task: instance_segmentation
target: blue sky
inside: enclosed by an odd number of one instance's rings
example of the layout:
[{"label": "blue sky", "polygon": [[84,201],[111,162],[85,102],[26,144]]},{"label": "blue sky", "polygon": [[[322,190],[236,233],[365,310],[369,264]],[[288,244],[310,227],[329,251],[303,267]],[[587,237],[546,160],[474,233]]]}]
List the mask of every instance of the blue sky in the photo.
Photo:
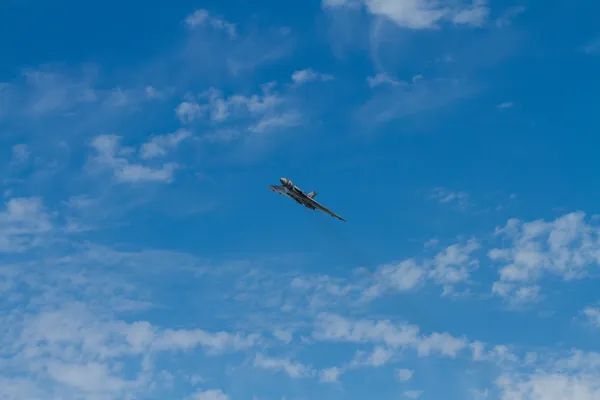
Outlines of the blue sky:
[{"label": "blue sky", "polygon": [[[140,2],[4,1],[0,7],[0,122],[4,205],[0,213],[0,342],[0,399],[177,399],[188,400],[415,399],[588,400],[600,398],[600,299],[597,293],[600,237],[597,145],[600,52],[599,5],[591,1],[577,2],[422,0],[329,0],[305,2]],[[284,176],[306,191],[318,191],[317,200],[348,220],[346,224],[271,193],[267,188]]]}]

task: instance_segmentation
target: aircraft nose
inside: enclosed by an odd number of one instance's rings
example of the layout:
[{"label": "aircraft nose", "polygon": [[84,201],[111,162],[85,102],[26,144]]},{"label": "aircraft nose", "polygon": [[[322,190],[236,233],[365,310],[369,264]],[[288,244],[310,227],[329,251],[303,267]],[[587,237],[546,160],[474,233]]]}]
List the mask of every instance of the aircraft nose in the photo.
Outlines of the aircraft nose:
[{"label": "aircraft nose", "polygon": [[280,177],[280,181],[282,185],[286,186],[288,181],[288,179],[282,177],[281,179]]}]

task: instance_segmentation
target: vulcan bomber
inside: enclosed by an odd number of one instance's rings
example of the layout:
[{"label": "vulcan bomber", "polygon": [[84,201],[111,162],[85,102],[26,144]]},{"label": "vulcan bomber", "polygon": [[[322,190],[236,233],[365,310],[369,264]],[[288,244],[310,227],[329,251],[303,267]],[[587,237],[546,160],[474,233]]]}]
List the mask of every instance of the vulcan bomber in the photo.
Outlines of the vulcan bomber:
[{"label": "vulcan bomber", "polygon": [[280,180],[281,185],[273,185],[267,186],[270,190],[281,195],[286,196],[294,200],[299,204],[313,210],[319,210],[328,214],[333,217],[345,222],[347,222],[345,219],[323,206],[314,199],[317,195],[317,192],[313,191],[306,193],[296,186],[290,179],[281,177]]}]

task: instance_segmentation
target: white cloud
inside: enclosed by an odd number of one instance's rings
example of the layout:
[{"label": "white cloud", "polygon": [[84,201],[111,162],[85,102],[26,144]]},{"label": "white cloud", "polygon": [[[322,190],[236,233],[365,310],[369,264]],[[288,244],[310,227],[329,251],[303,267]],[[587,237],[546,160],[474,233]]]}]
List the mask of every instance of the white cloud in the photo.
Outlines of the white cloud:
[{"label": "white cloud", "polygon": [[3,110],[0,116],[21,124],[43,119],[58,123],[63,117],[66,121],[65,130],[81,129],[107,122],[113,117],[135,109],[152,98],[149,94],[147,85],[129,84],[125,87],[118,85],[112,87],[105,85],[99,67],[86,65],[78,68],[46,64],[33,68],[26,68],[9,84],[4,87],[0,83],[0,100]]},{"label": "white cloud", "polygon": [[579,374],[572,376],[566,374],[540,372],[521,378],[509,376],[503,376],[497,380],[497,384],[501,392],[501,399],[506,400],[561,400],[565,399],[582,400],[591,400],[600,398],[600,382],[597,375]]},{"label": "white cloud", "polygon": [[[204,92],[195,100],[189,99],[183,102],[177,107],[176,112],[182,123],[191,123],[200,121],[206,118],[206,122],[218,127],[235,127],[233,133],[228,133],[225,137],[229,140],[241,137],[244,131],[255,133],[264,133],[276,130],[299,126],[303,123],[302,114],[290,104],[290,99],[274,90],[275,83],[268,83],[261,86],[261,93],[248,96],[240,94],[225,96],[222,91],[212,88]],[[205,140],[214,141],[219,138],[223,138],[223,134],[201,136]]]},{"label": "white cloud", "polygon": [[112,376],[106,364],[94,362],[83,364],[67,364],[59,362],[51,362],[47,367],[49,376],[57,382],[71,387],[92,396],[94,395],[112,393],[120,393],[127,389],[136,385],[136,381],[127,381],[117,377]]},{"label": "white cloud", "polygon": [[302,124],[302,118],[300,113],[296,111],[290,111],[282,114],[265,117],[255,124],[249,127],[249,131],[257,133],[270,132],[278,129],[289,128],[298,126]]},{"label": "white cloud", "polygon": [[458,25],[481,26],[486,22],[489,12],[487,1],[483,0],[475,0],[469,5],[465,5],[460,2],[425,0],[362,0],[358,1],[324,0],[322,4],[325,9],[334,9],[340,7],[355,7],[361,3],[371,15],[388,18],[399,27],[413,29],[428,29],[437,28],[442,21],[451,22]]},{"label": "white cloud", "polygon": [[477,241],[471,239],[464,245],[455,244],[448,247],[444,250],[436,255],[433,261],[433,266],[429,273],[430,278],[440,285],[444,286],[444,294],[448,294],[452,292],[455,285],[464,282],[468,282],[470,276],[470,272],[479,265],[479,261],[470,255],[481,247]]},{"label": "white cloud", "polygon": [[591,42],[585,46],[584,47],[584,52],[590,54],[596,54],[600,53],[600,38]]},{"label": "white cloud", "polygon": [[[410,293],[426,284],[440,285],[446,295],[462,284],[477,289],[475,272],[481,261],[474,255],[486,241],[466,240],[426,257],[402,255],[398,260],[358,271],[341,271],[342,277],[304,275],[280,266],[293,257],[277,257],[275,269],[251,261],[247,278],[235,262],[219,263],[162,252],[128,253],[88,245],[69,238],[54,237],[53,245],[27,252],[57,230],[69,211],[99,211],[97,195],[74,196],[86,190],[63,193],[74,181],[66,178],[46,200],[46,206],[68,202],[66,207],[46,209],[41,198],[9,198],[0,215],[0,251],[23,253],[7,256],[0,267],[1,312],[0,325],[2,351],[0,387],[8,399],[49,398],[107,400],[182,396],[180,382],[203,388],[190,396],[199,400],[226,400],[240,390],[239,365],[281,372],[293,378],[309,378],[331,382],[362,377],[358,371],[342,375],[351,368],[386,368],[380,375],[392,380],[399,359],[403,367],[394,376],[403,383],[411,380],[420,357],[461,357],[456,374],[472,360],[493,363],[491,370],[502,369],[508,380],[497,388],[508,398],[545,399],[558,393],[573,399],[598,396],[597,376],[589,364],[599,363],[597,357],[578,353],[552,364],[541,348],[525,354],[519,346],[487,344],[468,340],[463,334],[477,328],[454,323],[448,332],[422,332],[418,324],[386,319],[403,313],[382,298],[400,292],[407,301],[414,295],[428,302],[427,293]],[[489,257],[500,266],[500,279],[491,290],[515,303],[529,303],[541,298],[543,276],[554,273],[566,279],[585,277],[590,265],[598,262],[598,228],[592,223],[575,223],[567,219],[561,222],[524,223],[514,220],[499,232],[509,245],[490,250]],[[176,111],[182,123],[205,123],[225,139],[225,132],[264,132],[301,123],[305,114],[297,111],[294,95],[267,84],[260,93],[210,90],[199,96],[184,97]],[[119,136],[105,135],[94,138],[90,165],[111,173],[120,182],[173,181],[176,165],[168,162],[175,149],[185,144],[191,132],[181,129],[173,133],[148,137],[130,147]],[[136,97],[157,99],[163,94],[146,82],[137,90],[112,84],[106,90],[97,88],[94,80],[30,75],[28,83],[37,90],[21,98],[33,115],[64,115],[84,106],[126,108],[136,103]],[[426,109],[431,98],[435,104],[448,87],[418,76],[406,83],[381,74],[367,79],[374,95],[387,94],[396,109],[377,108],[386,102],[373,102],[374,117],[405,115]],[[467,25],[485,17],[485,4],[454,8],[432,22],[430,13],[445,7],[417,0],[400,12],[401,3],[369,1],[366,8],[379,15],[390,15],[403,26],[440,25],[443,20]],[[186,20],[190,28],[208,25],[235,36],[234,25],[197,12]],[[326,78],[311,70],[297,71],[291,79],[298,84]],[[599,309],[590,306],[582,311],[591,323],[598,323]],[[203,384],[226,384],[231,377],[235,391],[208,389]],[[95,236],[120,243],[130,231]],[[24,146],[13,150],[14,160],[25,161],[30,148]],[[443,202],[462,201],[461,193],[446,192],[438,199]],[[528,369],[516,373],[515,364],[523,362]],[[427,316],[407,311],[413,321]],[[199,384],[191,374],[200,373],[206,379]],[[356,300],[378,298],[378,303],[368,304]],[[45,148],[32,146],[36,159]],[[417,398],[421,392],[413,390],[403,394]],[[329,0],[329,6],[341,6],[342,0]],[[224,382],[216,382],[223,371],[228,375]],[[555,384],[553,394],[545,387]],[[401,391],[413,386],[402,383]],[[493,334],[502,339],[501,329]],[[46,190],[39,184],[35,192]],[[77,252],[85,247],[86,255]]]},{"label": "white cloud", "polygon": [[363,294],[363,298],[368,299],[378,296],[387,290],[393,290],[401,292],[409,291],[415,288],[425,280],[427,272],[425,268],[412,259],[408,259],[396,264],[391,264],[380,266],[375,273],[374,278],[375,284],[367,289]]},{"label": "white cloud", "polygon": [[[519,359],[507,346],[501,345],[488,345],[479,341],[472,341],[469,345],[472,357],[474,361],[486,361],[498,364],[502,364],[507,362],[514,363],[519,361]],[[489,350],[486,349],[490,346]]]},{"label": "white cloud", "polygon": [[511,25],[514,19],[519,15],[525,12],[525,6],[516,6],[508,9],[503,12],[496,20],[496,25],[499,27],[505,27]]},{"label": "white cloud", "polygon": [[147,85],[144,90],[148,98],[154,99],[161,98],[163,95],[163,93],[154,87],[150,85]]},{"label": "white cloud", "polygon": [[429,79],[419,75],[412,78],[411,82],[401,81],[396,81],[384,75],[380,75],[368,80],[371,86],[380,88],[373,91],[371,98],[361,107],[357,115],[360,120],[370,124],[386,123],[391,121],[416,115],[438,109],[443,108],[474,95],[479,89],[473,84],[455,79],[441,78]]},{"label": "white cloud", "polygon": [[500,264],[500,280],[494,286],[494,292],[505,297],[516,295],[517,300],[522,299],[536,298],[540,292],[539,287],[530,284],[538,281],[547,274],[557,276],[566,281],[582,278],[588,274],[588,267],[600,263],[600,228],[592,223],[587,223],[584,212],[574,212],[559,217],[553,221],[548,222],[541,220],[526,222],[511,218],[504,227],[496,229],[496,234],[508,241],[509,246],[502,248],[492,248],[488,253],[489,258],[493,261]]},{"label": "white cloud", "polygon": [[403,82],[395,79],[389,76],[388,74],[384,73],[379,73],[373,77],[367,77],[367,82],[369,86],[369,87],[373,88],[378,86],[381,85],[387,84],[393,86],[397,86],[403,84]]},{"label": "white cloud", "polygon": [[[34,276],[24,275],[22,268],[18,273],[19,279],[27,282],[31,290],[21,293],[29,296],[23,306],[11,315],[0,314],[0,322],[4,327],[1,342],[3,349],[3,360],[0,371],[27,371],[33,382],[46,382],[47,394],[65,398],[97,398],[110,399],[129,398],[133,395],[152,392],[152,385],[171,380],[173,376],[163,374],[153,361],[158,354],[167,352],[188,351],[201,348],[209,355],[213,356],[227,352],[244,351],[258,344],[258,335],[224,332],[210,332],[199,329],[179,330],[165,329],[145,321],[127,322],[115,316],[121,312],[112,299],[123,293],[123,286],[115,292],[110,291],[110,285],[123,284],[123,278],[88,282],[90,267],[84,269],[88,276],[57,268],[77,260],[73,258],[53,264],[54,270],[41,279],[38,269],[32,269]],[[98,270],[104,273],[109,265],[116,260],[105,260]],[[3,294],[18,293],[19,288],[13,287]],[[68,300],[69,293],[74,293],[78,300]],[[152,268],[150,264],[142,261],[140,266]],[[94,289],[109,289],[105,292],[94,293]],[[18,388],[18,393],[24,395],[28,391]],[[101,254],[110,259],[111,254]],[[0,277],[5,269],[0,268]]]},{"label": "white cloud", "polygon": [[50,217],[45,208],[42,199],[38,197],[31,197],[27,198],[12,198],[7,201],[5,210],[0,211],[0,252],[10,253],[15,252],[22,252],[30,248],[39,244],[43,236],[51,232],[53,227]]},{"label": "white cloud", "polygon": [[194,330],[186,330],[182,329],[178,330],[167,329],[155,341],[153,346],[158,349],[179,349],[183,350],[190,349],[200,346],[204,348],[211,354],[217,354],[223,352],[244,350],[252,347],[256,345],[260,337],[256,334],[249,335],[231,334],[226,332],[210,333],[200,329]]},{"label": "white cloud", "polygon": [[452,15],[451,19],[455,24],[462,25],[481,26],[485,24],[490,12],[487,0],[473,0],[473,4],[471,6],[459,9],[455,11],[454,15]]},{"label": "white cloud", "polygon": [[365,353],[359,353],[358,361],[354,364],[377,366],[386,363],[392,356],[392,351],[404,348],[414,348],[419,356],[427,356],[438,353],[448,357],[456,357],[459,352],[467,348],[468,342],[463,338],[456,338],[446,333],[434,333],[430,335],[419,335],[419,326],[403,323],[395,324],[387,320],[376,321],[368,320],[350,320],[338,315],[323,313],[318,316],[313,337],[321,341],[330,341],[383,344],[388,348],[376,347],[373,352],[365,357]]},{"label": "white cloud", "polygon": [[315,71],[310,68],[296,71],[292,74],[292,80],[297,87],[301,85],[309,82],[320,81],[327,81],[335,79],[331,74],[327,74],[321,73]]},{"label": "white cloud", "polygon": [[339,377],[340,377],[343,372],[343,370],[337,367],[332,367],[325,369],[320,372],[320,379],[322,382],[329,383],[338,382]]},{"label": "white cloud", "polygon": [[492,293],[505,299],[513,306],[518,306],[536,302],[540,300],[541,293],[541,289],[539,285],[535,285],[519,286],[513,283],[510,283],[499,281],[493,283],[492,288]]},{"label": "white cloud", "polygon": [[27,145],[25,144],[17,144],[12,147],[12,159],[13,163],[18,164],[24,163],[25,162],[29,159],[30,153]]},{"label": "white cloud", "polygon": [[216,123],[221,123],[230,119],[238,118],[250,115],[260,115],[273,110],[282,103],[282,99],[277,93],[273,93],[271,89],[273,85],[262,85],[262,94],[255,94],[250,96],[246,96],[237,94],[225,97],[221,91],[214,88],[212,88],[201,94],[198,100],[205,102],[199,103],[193,103],[186,101],[178,106],[177,113],[189,121],[206,114],[211,122]]},{"label": "white cloud", "polygon": [[210,389],[204,391],[200,390],[196,392],[191,396],[189,400],[228,400],[231,398],[220,389]]},{"label": "white cloud", "polygon": [[348,6],[355,6],[359,3],[355,0],[322,0],[322,6],[325,8],[331,7]]},{"label": "white cloud", "polygon": [[429,198],[437,200],[442,204],[456,203],[461,209],[465,209],[469,206],[470,202],[468,193],[460,191],[457,192],[451,191],[442,187],[438,187],[433,189]]},{"label": "white cloud", "polygon": [[362,291],[362,300],[369,300],[377,297],[388,291],[406,292],[416,288],[428,279],[443,287],[443,295],[452,294],[456,285],[469,283],[471,271],[477,268],[479,264],[478,259],[473,256],[474,252],[480,249],[480,245],[475,239],[471,239],[464,244],[454,244],[437,253],[432,259],[428,259],[418,262],[414,259],[408,259],[396,264],[389,264],[378,267],[371,279],[375,282]]},{"label": "white cloud", "polygon": [[315,375],[315,371],[310,367],[297,362],[295,362],[287,358],[269,358],[259,353],[255,358],[253,364],[256,367],[269,370],[282,371],[292,378],[303,378],[310,377]]},{"label": "white cloud", "polygon": [[[112,171],[113,175],[118,182],[138,183],[143,182],[162,182],[169,183],[173,180],[176,164],[172,163],[166,163],[157,168],[148,167],[138,163],[132,163],[129,159],[134,151],[134,149],[126,147],[120,147],[121,137],[114,135],[102,135],[94,138],[91,143],[91,147],[95,150],[95,154],[91,159],[92,168],[108,169]],[[155,148],[149,151],[157,150]]]},{"label": "white cloud", "polygon": [[499,109],[504,109],[511,108],[515,105],[514,104],[513,102],[509,102],[507,101],[508,102],[503,102],[497,105],[496,107]]},{"label": "white cloud", "polygon": [[408,390],[410,391],[406,391],[403,393],[406,398],[415,399],[417,399],[422,395],[423,391],[415,390]]},{"label": "white cloud", "polygon": [[289,344],[293,339],[293,331],[280,329],[276,329],[273,333],[274,336],[279,340],[287,344]]},{"label": "white cloud", "polygon": [[118,87],[111,90],[105,100],[105,103],[113,107],[124,107],[130,104],[131,100],[129,94],[123,88]]},{"label": "white cloud", "polygon": [[29,115],[42,116],[54,113],[64,112],[69,110],[76,106],[96,102],[99,95],[93,87],[96,76],[96,71],[90,70],[84,70],[81,76],[72,75],[72,77],[60,72],[53,68],[47,67],[38,69],[26,69],[22,71],[22,75],[25,79],[23,90],[20,97],[24,97],[22,105],[25,113]]},{"label": "white cloud", "polygon": [[489,396],[489,390],[487,389],[480,389],[482,390],[474,389],[469,389],[469,393],[470,397],[469,398],[473,400],[484,400],[488,398]]},{"label": "white cloud", "polygon": [[184,21],[188,28],[194,29],[200,26],[210,25],[212,27],[219,30],[225,31],[227,35],[231,38],[235,38],[237,36],[236,29],[236,25],[230,22],[220,18],[212,16],[207,10],[203,9],[199,9],[194,12],[186,17]]},{"label": "white cloud", "polygon": [[392,348],[406,347],[417,343],[419,330],[418,326],[407,324],[400,324],[396,325],[389,321],[377,321],[377,322],[366,320],[353,321],[334,314],[323,313],[318,316],[315,329],[313,335],[317,340],[368,343],[372,342],[385,344]]},{"label": "white cloud", "polygon": [[411,380],[413,376],[413,371],[409,369],[399,369],[397,370],[396,371],[396,376],[399,381],[404,382]]},{"label": "white cloud", "polygon": [[166,155],[168,151],[177,148],[182,141],[191,136],[191,132],[181,129],[176,132],[164,135],[153,136],[149,141],[143,144],[140,149],[140,157],[143,159],[149,159]]},{"label": "white cloud", "polygon": [[600,328],[600,308],[594,307],[587,307],[582,310],[582,314],[587,318],[589,324],[593,326],[593,327]]},{"label": "white cloud", "polygon": [[184,101],[177,106],[175,113],[182,123],[188,123],[193,121],[197,118],[202,116],[203,112],[203,108],[199,105],[195,103],[188,101]]},{"label": "white cloud", "polygon": [[419,355],[426,356],[434,352],[438,352],[443,355],[454,358],[459,352],[467,347],[468,342],[463,338],[456,338],[447,333],[434,333],[418,342],[417,350]]},{"label": "white cloud", "polygon": [[394,352],[390,349],[386,348],[382,346],[375,346],[371,352],[358,351],[354,358],[351,362],[349,366],[350,368],[367,367],[380,367],[388,363],[392,359]]}]

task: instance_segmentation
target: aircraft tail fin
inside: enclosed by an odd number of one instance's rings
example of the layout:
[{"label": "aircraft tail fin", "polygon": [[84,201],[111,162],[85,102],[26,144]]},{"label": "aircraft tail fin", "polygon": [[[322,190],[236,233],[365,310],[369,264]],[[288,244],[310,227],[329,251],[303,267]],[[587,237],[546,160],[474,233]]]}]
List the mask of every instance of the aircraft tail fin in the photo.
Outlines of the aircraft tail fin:
[{"label": "aircraft tail fin", "polygon": [[312,199],[313,198],[317,195],[317,192],[316,191],[312,191],[306,195],[308,196],[308,197]]}]

